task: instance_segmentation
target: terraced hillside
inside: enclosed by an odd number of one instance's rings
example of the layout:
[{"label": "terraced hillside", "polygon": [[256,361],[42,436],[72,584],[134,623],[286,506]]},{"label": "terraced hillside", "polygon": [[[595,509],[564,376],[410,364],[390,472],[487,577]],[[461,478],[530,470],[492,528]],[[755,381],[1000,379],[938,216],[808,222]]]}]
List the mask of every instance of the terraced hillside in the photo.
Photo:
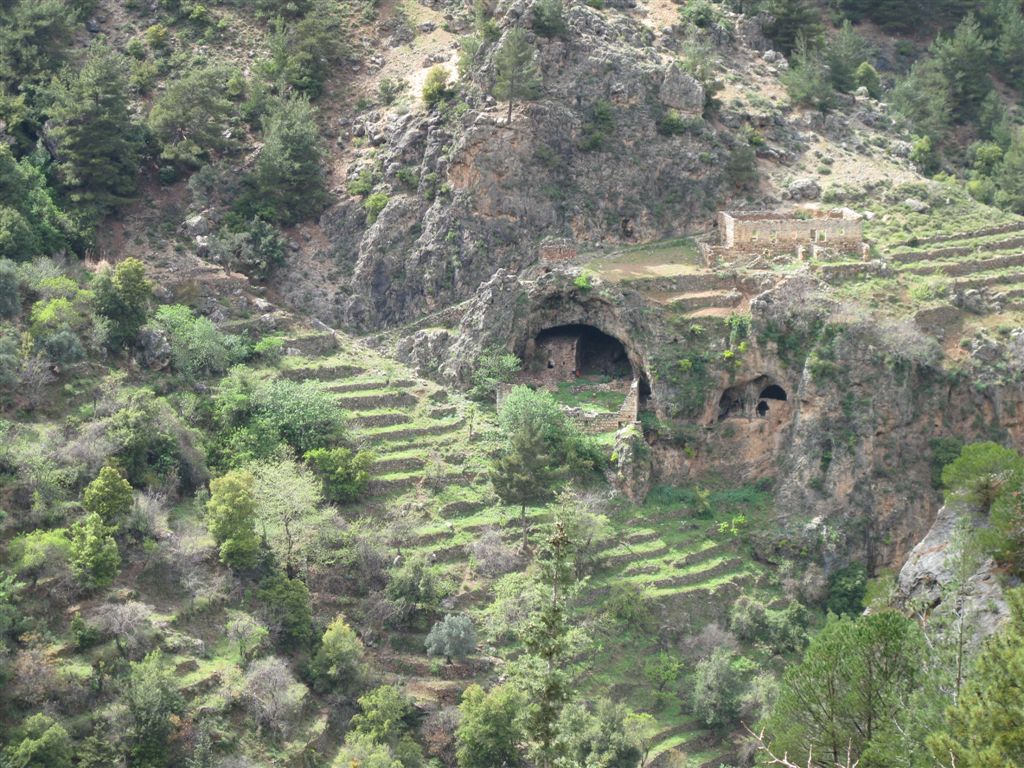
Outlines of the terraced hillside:
[{"label": "terraced hillside", "polygon": [[[606,526],[582,573],[587,579],[575,607],[579,625],[594,629],[597,640],[582,683],[596,692],[611,689],[635,710],[653,713],[659,726],[651,742],[651,765],[664,765],[683,754],[699,765],[718,766],[722,751],[719,735],[690,716],[688,704],[675,697],[653,697],[643,677],[643,664],[663,643],[676,644],[680,638],[696,636],[711,623],[727,626],[730,603],[744,590],[771,588],[761,567],[753,562],[741,537],[725,529],[736,514],[756,514],[769,497],[755,490],[710,492],[684,489],[661,489],[642,507],[620,499],[588,498],[587,507],[607,515]],[[409,528],[398,548],[402,558],[426,557],[451,583],[445,609],[467,611],[486,627],[495,604],[519,574],[485,576],[472,557],[481,536],[497,534],[510,551],[518,552],[521,534],[517,509],[503,507],[494,496],[487,478],[489,455],[497,446],[492,412],[415,375],[404,366],[352,340],[300,337],[288,343],[297,351],[309,351],[285,358],[282,373],[292,379],[322,381],[346,412],[354,441],[378,454],[369,496],[360,509],[390,519],[404,514]],[[494,682],[505,659],[515,658],[515,645],[498,636],[486,636],[478,654],[461,664],[440,665],[428,658],[423,648],[424,627],[392,638],[373,654],[378,666],[429,712],[455,704],[470,682]],[[609,613],[610,596],[626,592],[637,599],[650,623],[646,627],[627,624]],[[542,536],[552,511],[542,508],[529,511],[533,539]],[[660,641],[658,628],[672,628]],[[528,562],[519,556],[517,568]]]}]

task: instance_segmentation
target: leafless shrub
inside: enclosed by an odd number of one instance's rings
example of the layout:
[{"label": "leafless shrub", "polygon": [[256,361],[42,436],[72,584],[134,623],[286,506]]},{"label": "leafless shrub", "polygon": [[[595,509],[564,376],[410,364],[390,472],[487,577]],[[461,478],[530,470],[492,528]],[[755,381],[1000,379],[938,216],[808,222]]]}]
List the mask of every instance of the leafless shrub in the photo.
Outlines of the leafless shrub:
[{"label": "leafless shrub", "polygon": [[135,494],[135,502],[126,522],[127,527],[146,538],[164,539],[171,533],[168,524],[168,500],[166,494],[155,490],[148,490]]},{"label": "leafless shrub", "polygon": [[102,632],[113,639],[118,650],[123,658],[138,658],[149,645],[155,633],[151,620],[153,610],[146,604],[136,601],[130,601],[123,603],[108,603],[97,608],[91,619],[91,623]]},{"label": "leafless shrub", "polygon": [[488,528],[483,531],[476,540],[469,545],[476,572],[486,577],[496,577],[515,570],[520,566],[522,559],[518,549],[506,543],[502,538],[500,531],[494,528]]},{"label": "leafless shrub", "polygon": [[277,657],[268,657],[253,661],[246,674],[243,697],[260,730],[281,737],[285,736],[291,724],[300,714],[308,692],[305,686],[297,681],[285,661]]},{"label": "leafless shrub", "polygon": [[455,764],[455,733],[461,720],[461,716],[457,707],[446,707],[429,714],[421,726],[421,731],[428,756],[440,758],[447,765]]},{"label": "leafless shrub", "polygon": [[726,650],[737,650],[738,642],[735,636],[717,623],[709,623],[699,633],[686,639],[683,644],[687,653],[701,659],[710,656],[713,651],[719,648]]}]

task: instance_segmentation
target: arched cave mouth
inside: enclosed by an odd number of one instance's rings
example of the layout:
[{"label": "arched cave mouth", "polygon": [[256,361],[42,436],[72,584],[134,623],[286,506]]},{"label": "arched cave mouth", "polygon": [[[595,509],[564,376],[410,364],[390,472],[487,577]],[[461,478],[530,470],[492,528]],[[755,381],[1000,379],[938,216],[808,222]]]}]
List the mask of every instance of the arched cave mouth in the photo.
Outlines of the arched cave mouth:
[{"label": "arched cave mouth", "polygon": [[633,378],[634,372],[625,347],[621,341],[589,325],[572,324],[553,327],[541,331],[535,338],[535,352],[533,364],[535,368],[551,371],[554,375],[568,379],[577,376],[605,376],[615,379]]},{"label": "arched cave mouth", "polygon": [[731,417],[753,418],[752,417],[766,418],[771,411],[774,403],[788,401],[788,396],[785,389],[765,376],[761,376],[753,380],[745,382],[724,390],[719,402],[718,417],[719,422]]}]

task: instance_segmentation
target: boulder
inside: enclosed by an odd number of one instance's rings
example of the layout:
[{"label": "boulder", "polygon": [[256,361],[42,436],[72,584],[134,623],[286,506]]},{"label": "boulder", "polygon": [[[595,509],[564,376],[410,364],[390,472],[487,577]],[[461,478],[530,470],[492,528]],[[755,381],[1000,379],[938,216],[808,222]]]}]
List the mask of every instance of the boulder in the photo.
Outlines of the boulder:
[{"label": "boulder", "polygon": [[153,370],[162,370],[167,368],[171,361],[171,346],[166,333],[160,329],[144,328],[140,332],[136,342],[137,354],[136,358],[140,365]]},{"label": "boulder", "polygon": [[660,101],[667,106],[690,114],[701,114],[704,108],[705,94],[703,86],[694,78],[681,70],[679,66],[673,63],[668,69],[662,82],[659,93]]},{"label": "boulder", "polygon": [[807,201],[819,199],[822,191],[820,186],[814,179],[806,178],[801,178],[793,181],[788,187],[788,191],[791,198],[796,201]]}]

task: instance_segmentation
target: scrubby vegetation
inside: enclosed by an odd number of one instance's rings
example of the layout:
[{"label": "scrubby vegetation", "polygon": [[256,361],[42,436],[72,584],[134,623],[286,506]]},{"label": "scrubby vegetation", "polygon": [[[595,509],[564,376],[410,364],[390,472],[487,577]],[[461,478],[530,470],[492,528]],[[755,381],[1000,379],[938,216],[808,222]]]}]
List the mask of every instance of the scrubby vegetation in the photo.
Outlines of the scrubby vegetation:
[{"label": "scrubby vegetation", "polygon": [[[833,291],[901,316],[940,308],[980,285],[1024,295],[1014,231],[1024,207],[1024,138],[1016,108],[1024,72],[1024,17],[1018,2],[933,0],[693,0],[670,13],[682,23],[619,34],[620,7],[538,0],[503,20],[483,1],[439,24],[421,17],[422,4],[326,0],[128,3],[10,0],[0,7],[0,768],[241,768],[245,766],[629,768],[768,763],[782,753],[796,764],[984,768],[1022,764],[1019,689],[1024,597],[1009,589],[1011,620],[985,644],[971,644],[976,620],[961,599],[978,562],[993,559],[994,579],[1009,586],[1024,576],[1024,458],[1005,444],[937,434],[929,440],[931,481],[963,518],[950,545],[954,573],[942,604],[894,609],[877,569],[829,548],[832,529],[791,541],[780,527],[772,479],[702,474],[696,436],[713,387],[734,375],[755,344],[817,388],[837,383],[842,346],[858,343],[848,305],[805,326],[751,322],[749,287],[675,293],[673,278],[708,277],[692,234],[719,205],[775,202],[780,169],[800,150],[801,137],[764,138],[791,117],[815,128],[870,98],[890,104],[895,136],[868,135],[934,178],[865,189],[828,188],[823,202],[872,206],[866,231],[887,270]],[[665,150],[672,190],[651,204],[624,196],[605,212],[622,249],[593,234],[594,262],[566,281],[580,307],[619,311],[613,281],[646,300],[623,311],[657,316],[644,363],[663,389],[632,429],[638,456],[674,451],[641,503],[610,490],[622,453],[613,431],[588,435],[564,407],[616,414],[623,398],[600,374],[578,375],[545,391],[519,385],[524,361],[501,343],[471,359],[465,395],[425,378],[433,348],[409,366],[389,358],[386,334],[366,342],[280,308],[311,289],[277,280],[300,252],[317,263],[309,282],[333,283],[365,269],[356,242],[395,257],[374,283],[412,281],[408,244],[389,240],[402,222],[448,221],[443,267],[425,282],[471,292],[499,237],[491,231],[464,248],[461,214],[476,190],[454,189],[439,170],[386,161],[387,137],[365,118],[372,109],[396,126],[423,116],[422,139],[440,167],[474,175],[457,155],[470,128],[527,144],[539,124],[565,121],[555,143],[529,148],[553,175],[551,231],[582,232],[597,203],[563,206],[572,162],[595,165],[634,146],[644,119]],[[575,104],[545,102],[583,27],[627,47],[658,48],[682,95],[651,59],[650,80],[667,92],[641,99],[610,58],[596,63]],[[768,13],[763,34],[788,61],[759,57],[751,66],[778,79],[777,95],[743,98],[766,114],[726,111],[715,95],[738,102],[742,77],[721,58],[739,39],[735,14]],[[946,363],[955,353],[895,320],[878,355],[890,367]],[[813,465],[822,473],[854,452],[857,403],[846,399]],[[693,212],[662,244],[634,244],[658,228],[667,199]],[[321,301],[359,325],[366,296]],[[405,38],[443,33],[446,53],[423,53]],[[453,339],[460,331],[421,324],[398,332]],[[513,238],[517,203],[493,216]],[[418,81],[390,48],[423,63]],[[819,151],[819,176],[832,175],[833,160]],[[1005,316],[990,324],[1007,340],[1012,332]],[[765,264],[770,280],[794,265]]]}]

